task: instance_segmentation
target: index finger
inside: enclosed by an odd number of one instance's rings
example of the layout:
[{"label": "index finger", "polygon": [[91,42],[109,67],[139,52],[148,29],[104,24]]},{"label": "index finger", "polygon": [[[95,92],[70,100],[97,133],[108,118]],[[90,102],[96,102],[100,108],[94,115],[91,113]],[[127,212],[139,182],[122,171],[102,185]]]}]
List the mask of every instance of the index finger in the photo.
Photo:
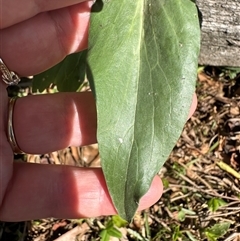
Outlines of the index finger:
[{"label": "index finger", "polygon": [[91,8],[91,2],[89,1],[52,11],[41,13],[32,18],[8,28],[0,30],[0,56],[4,61],[8,68],[12,70],[21,76],[28,76],[35,75],[55,65],[71,53],[80,51],[87,48],[89,19]]},{"label": "index finger", "polygon": [[85,1],[87,0],[50,0],[52,1],[44,0],[23,0],[19,1],[11,0],[0,0],[0,10],[1,14],[0,23],[0,29],[5,28],[10,26],[28,19],[42,12],[51,10],[58,9],[68,6],[74,5],[81,2]]}]

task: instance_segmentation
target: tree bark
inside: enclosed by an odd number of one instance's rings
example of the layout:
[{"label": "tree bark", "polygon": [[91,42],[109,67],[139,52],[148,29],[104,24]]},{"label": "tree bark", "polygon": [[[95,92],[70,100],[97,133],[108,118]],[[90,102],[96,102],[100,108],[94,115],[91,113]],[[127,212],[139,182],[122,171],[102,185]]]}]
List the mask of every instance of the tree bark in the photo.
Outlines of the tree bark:
[{"label": "tree bark", "polygon": [[240,67],[240,0],[196,0],[196,3],[201,13],[202,17],[201,40],[201,49],[199,59],[199,65],[225,66]]}]

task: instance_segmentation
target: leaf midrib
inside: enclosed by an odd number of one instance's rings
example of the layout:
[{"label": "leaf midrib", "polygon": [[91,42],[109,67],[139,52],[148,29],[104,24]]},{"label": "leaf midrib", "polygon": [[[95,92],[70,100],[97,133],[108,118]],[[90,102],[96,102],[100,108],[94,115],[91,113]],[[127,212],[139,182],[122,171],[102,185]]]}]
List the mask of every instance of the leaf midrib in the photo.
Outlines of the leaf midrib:
[{"label": "leaf midrib", "polygon": [[[141,3],[141,10],[139,10],[141,13],[141,19],[139,29],[140,34],[138,45],[138,49],[139,55],[137,67],[138,67],[139,71],[137,71],[138,74],[137,79],[138,79],[136,87],[137,87],[135,101],[136,99],[135,106],[134,117],[133,134],[133,138],[134,138],[135,134],[135,126],[137,114],[137,110],[139,91],[139,84],[140,76],[141,70],[140,72],[141,64],[141,48],[144,38],[144,18],[145,16],[144,11],[144,7],[146,3],[146,0],[142,0],[144,1],[137,1]],[[132,156],[133,147],[135,140],[133,139],[132,142],[129,153],[127,166],[126,171],[126,178],[128,178],[128,173],[132,173],[129,170],[130,166],[130,164],[129,166],[131,154]],[[127,197],[126,199],[127,191],[127,185],[125,185],[124,198],[124,204],[125,210],[127,209],[127,205],[129,204],[126,203]],[[136,186],[137,180],[135,180],[135,182],[134,186]],[[136,6],[136,12],[138,8]],[[137,168],[138,170],[138,166],[137,164]]]}]

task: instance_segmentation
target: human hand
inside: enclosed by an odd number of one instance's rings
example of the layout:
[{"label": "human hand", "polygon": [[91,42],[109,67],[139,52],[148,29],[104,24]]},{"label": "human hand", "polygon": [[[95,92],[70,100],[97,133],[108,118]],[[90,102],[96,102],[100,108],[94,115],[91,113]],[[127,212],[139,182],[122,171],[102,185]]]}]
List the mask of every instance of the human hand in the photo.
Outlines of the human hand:
[{"label": "human hand", "polygon": [[[7,140],[7,123],[8,99],[5,84],[0,80],[0,164],[0,182],[1,186],[0,193],[0,220],[9,221],[19,221],[49,217],[68,218],[93,217],[101,215],[108,215],[116,213],[110,198],[101,169],[86,169],[68,166],[52,165],[42,165],[26,163],[13,163],[13,152]],[[59,62],[68,54],[82,50],[87,47],[88,26],[91,2],[81,2],[80,0],[34,1],[27,0],[19,1],[10,0],[6,1],[0,0],[0,10],[1,14],[0,23],[0,56],[9,68],[22,76],[34,75],[47,69]],[[32,96],[20,98],[16,101],[13,116],[14,132],[19,146],[25,153],[46,153],[72,146],[78,146],[96,143],[96,115],[95,102],[91,93],[59,93],[59,94]],[[140,201],[139,209],[147,208],[158,200],[162,193],[162,184],[159,178],[155,177],[149,191]],[[196,97],[194,97],[190,115],[194,112],[196,105]]]}]

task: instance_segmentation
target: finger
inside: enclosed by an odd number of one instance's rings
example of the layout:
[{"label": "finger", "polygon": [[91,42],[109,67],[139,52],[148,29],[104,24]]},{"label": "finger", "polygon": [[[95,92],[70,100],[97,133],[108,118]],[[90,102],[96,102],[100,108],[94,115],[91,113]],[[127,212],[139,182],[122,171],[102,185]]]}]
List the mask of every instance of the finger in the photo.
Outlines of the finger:
[{"label": "finger", "polygon": [[70,7],[57,10],[50,12],[41,13],[30,19],[6,29],[0,30],[0,55],[1,57],[9,68],[22,76],[27,76],[34,75],[47,69],[59,62],[69,54],[75,52],[85,49],[87,47],[88,29],[90,10],[91,6],[90,2],[84,2]]},{"label": "finger", "polygon": [[3,199],[3,196],[6,190],[8,184],[12,175],[12,168],[13,152],[7,140],[6,133],[7,117],[7,113],[8,99],[6,89],[2,89],[4,87],[6,88],[6,86],[3,82],[0,76],[0,206]]},{"label": "finger", "polygon": [[191,117],[194,113],[197,107],[197,97],[196,93],[194,93],[191,106],[190,109],[188,117],[188,119],[191,118]]},{"label": "finger", "polygon": [[96,125],[97,127],[95,100],[91,92],[85,92],[81,93],[61,93],[46,95],[38,95],[19,98],[16,102],[14,110],[13,119],[14,130],[17,142],[20,148],[27,153],[39,154],[46,153],[65,148],[69,146],[81,146],[96,143]]},{"label": "finger", "polygon": [[[39,95],[20,98],[16,101],[13,118],[14,130],[17,141],[20,148],[27,153],[38,154],[46,153],[62,149],[71,146],[81,146],[96,143],[97,116],[96,111],[95,100],[91,92],[84,92],[82,93],[62,93],[47,95]],[[193,100],[190,112],[191,116],[195,110],[197,102],[195,96]]]},{"label": "finger", "polygon": [[[95,217],[103,215],[109,215],[117,213],[111,201],[101,169],[86,169],[67,166],[47,165],[41,165],[25,163],[16,163],[14,166],[13,178],[7,190],[0,212],[0,220],[9,221],[19,221],[45,218],[49,217],[64,218],[72,218]],[[161,196],[163,188],[159,177],[155,177],[150,189],[141,200],[139,208],[143,209],[148,207],[155,203]]]},{"label": "finger", "polygon": [[5,0],[0,0],[0,9],[1,13],[0,24],[0,28],[5,28],[23,21],[28,19],[38,14],[38,13],[61,8],[68,6],[69,6],[85,1],[83,0],[50,0],[52,1],[44,0],[34,0],[36,1],[28,0],[23,0],[19,1],[11,0],[3,1]]}]

